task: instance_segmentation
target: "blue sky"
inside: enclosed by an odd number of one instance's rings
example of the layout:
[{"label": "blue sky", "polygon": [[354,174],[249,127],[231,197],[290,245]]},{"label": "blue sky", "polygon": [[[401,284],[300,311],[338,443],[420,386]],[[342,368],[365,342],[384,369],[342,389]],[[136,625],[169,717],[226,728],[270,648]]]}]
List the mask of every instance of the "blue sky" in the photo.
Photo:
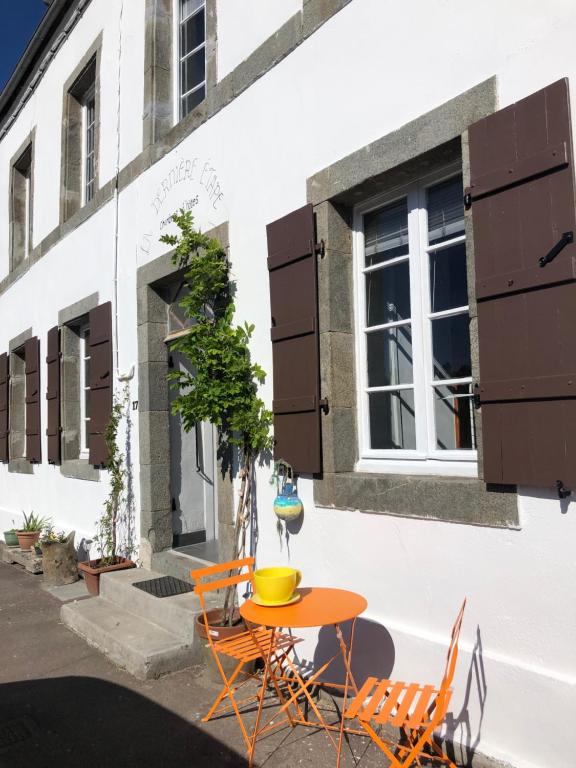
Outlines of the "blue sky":
[{"label": "blue sky", "polygon": [[47,8],[43,0],[0,0],[1,21],[0,26],[0,91],[4,87],[26,47],[34,31]]}]

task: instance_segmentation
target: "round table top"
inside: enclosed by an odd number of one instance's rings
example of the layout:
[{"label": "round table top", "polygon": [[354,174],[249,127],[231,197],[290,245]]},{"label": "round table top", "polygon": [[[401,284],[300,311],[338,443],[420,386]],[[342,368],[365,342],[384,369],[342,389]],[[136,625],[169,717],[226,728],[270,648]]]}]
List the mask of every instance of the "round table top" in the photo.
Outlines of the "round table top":
[{"label": "round table top", "polygon": [[354,618],[361,614],[367,607],[367,600],[360,595],[351,591],[333,588],[299,588],[300,600],[290,605],[267,607],[258,605],[249,599],[240,606],[240,614],[247,622],[271,627],[298,628],[322,626],[333,624],[338,624]]}]

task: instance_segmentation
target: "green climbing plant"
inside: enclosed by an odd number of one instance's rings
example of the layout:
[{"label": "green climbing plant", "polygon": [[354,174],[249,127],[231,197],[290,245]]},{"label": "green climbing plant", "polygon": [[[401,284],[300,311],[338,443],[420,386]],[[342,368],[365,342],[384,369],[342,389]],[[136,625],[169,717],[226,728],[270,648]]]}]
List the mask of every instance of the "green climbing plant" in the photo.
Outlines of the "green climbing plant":
[{"label": "green climbing plant", "polygon": [[[185,290],[179,303],[190,323],[187,333],[173,342],[172,348],[185,356],[190,363],[193,372],[173,371],[168,374],[171,384],[179,393],[173,402],[173,412],[180,414],[184,429],[189,431],[199,422],[208,421],[217,428],[218,448],[224,451],[234,446],[239,450],[241,484],[236,514],[233,559],[242,557],[246,550],[246,533],[251,516],[254,463],[258,456],[272,448],[273,442],[271,431],[273,417],[258,394],[259,386],[265,382],[265,372],[258,364],[252,361],[249,346],[254,329],[252,324],[237,325],[235,321],[234,286],[230,276],[230,266],[226,252],[219,241],[196,230],[191,212],[182,210],[172,217],[179,231],[177,235],[165,235],[160,238],[162,242],[175,248],[173,259],[175,264],[184,270]],[[235,594],[235,589],[226,591],[224,612],[227,623],[232,623]]]},{"label": "green climbing plant", "polygon": [[104,437],[108,452],[107,468],[109,473],[110,487],[109,493],[104,503],[104,510],[100,518],[96,523],[95,541],[101,553],[100,565],[110,565],[115,563],[118,556],[118,526],[123,507],[126,503],[126,479],[125,458],[119,447],[118,440],[119,427],[128,407],[129,395],[128,383],[120,394],[115,394],[111,415],[104,433]]}]

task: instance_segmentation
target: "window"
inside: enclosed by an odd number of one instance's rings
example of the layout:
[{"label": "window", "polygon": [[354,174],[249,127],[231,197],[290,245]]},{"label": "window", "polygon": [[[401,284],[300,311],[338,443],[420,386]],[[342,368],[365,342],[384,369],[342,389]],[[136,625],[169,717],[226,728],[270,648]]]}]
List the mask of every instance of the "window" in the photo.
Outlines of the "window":
[{"label": "window", "polygon": [[83,161],[82,165],[83,169],[83,181],[82,185],[83,197],[83,204],[87,203],[93,198],[95,181],[95,94],[93,86],[85,96],[83,107]]},{"label": "window", "polygon": [[443,466],[449,474],[476,474],[476,445],[474,429],[466,256],[462,180],[458,174],[447,177],[424,180],[390,196],[358,206],[356,210],[356,293],[358,313],[358,335],[360,410],[360,469],[381,468],[387,464],[413,472],[416,462],[421,462],[419,471],[441,472]]},{"label": "window", "polygon": [[72,84],[65,89],[65,118],[63,126],[63,172],[62,219],[66,220],[94,198],[98,188],[99,120],[98,54],[97,52],[72,80]]},{"label": "window", "polygon": [[176,49],[178,53],[178,78],[178,114],[179,120],[185,116],[204,100],[206,92],[206,56],[205,45],[206,37],[205,0],[177,0],[178,11],[176,16],[178,20],[177,27],[178,41]]},{"label": "window", "polygon": [[10,432],[10,460],[26,458],[26,377],[25,372],[26,366],[25,347],[21,346],[17,349],[13,350],[10,356],[10,406],[9,410]]},{"label": "window", "polygon": [[84,325],[79,329],[80,345],[80,364],[79,368],[80,378],[80,457],[86,457],[89,451],[90,417],[90,348],[89,344],[90,334],[90,330],[88,325]]},{"label": "window", "polygon": [[12,166],[11,195],[12,249],[12,269],[17,266],[28,258],[31,247],[32,214],[31,210],[32,200],[32,143],[30,143]]}]

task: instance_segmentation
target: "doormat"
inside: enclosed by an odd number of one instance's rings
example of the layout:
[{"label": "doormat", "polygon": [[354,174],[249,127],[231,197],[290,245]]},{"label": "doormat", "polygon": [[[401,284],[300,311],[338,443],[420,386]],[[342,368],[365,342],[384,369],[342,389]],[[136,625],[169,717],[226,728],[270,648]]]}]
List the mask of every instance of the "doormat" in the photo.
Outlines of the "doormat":
[{"label": "doormat", "polygon": [[133,586],[159,598],[169,597],[193,591],[193,586],[185,581],[169,576],[164,576],[159,578],[133,583]]},{"label": "doormat", "polygon": [[18,719],[3,723],[0,723],[0,754],[1,754],[31,737],[36,731],[35,724],[27,717]]}]

